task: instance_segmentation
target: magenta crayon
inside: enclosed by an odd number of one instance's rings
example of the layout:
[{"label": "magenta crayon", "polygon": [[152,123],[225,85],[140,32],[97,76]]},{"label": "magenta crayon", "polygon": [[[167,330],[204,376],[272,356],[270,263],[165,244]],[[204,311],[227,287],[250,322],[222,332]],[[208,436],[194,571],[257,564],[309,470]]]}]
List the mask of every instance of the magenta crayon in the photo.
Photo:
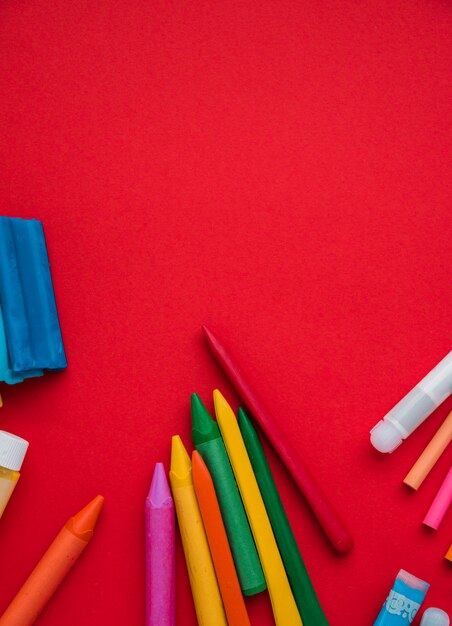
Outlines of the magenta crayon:
[{"label": "magenta crayon", "polygon": [[423,522],[426,525],[436,530],[437,530],[450,505],[452,502],[452,466],[451,466],[448,473],[441,486]]},{"label": "magenta crayon", "polygon": [[175,573],[175,518],[174,505],[163,464],[156,463],[150,489],[145,504],[146,578],[146,626],[175,626],[176,622]]}]

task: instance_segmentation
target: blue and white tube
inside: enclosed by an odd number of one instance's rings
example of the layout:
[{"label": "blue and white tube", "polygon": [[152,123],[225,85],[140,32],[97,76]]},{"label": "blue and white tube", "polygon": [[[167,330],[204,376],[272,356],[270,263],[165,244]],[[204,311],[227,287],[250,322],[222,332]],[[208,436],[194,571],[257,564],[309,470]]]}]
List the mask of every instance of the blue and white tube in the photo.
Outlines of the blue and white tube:
[{"label": "blue and white tube", "polygon": [[412,623],[424,599],[430,585],[404,570],[400,570],[392,588],[373,626],[407,626]]}]

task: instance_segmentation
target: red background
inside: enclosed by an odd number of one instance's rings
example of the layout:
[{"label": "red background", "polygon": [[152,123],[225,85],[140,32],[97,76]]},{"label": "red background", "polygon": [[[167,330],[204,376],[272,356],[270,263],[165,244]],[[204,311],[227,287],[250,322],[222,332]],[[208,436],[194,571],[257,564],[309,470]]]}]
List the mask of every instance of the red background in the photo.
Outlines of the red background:
[{"label": "red background", "polygon": [[[449,400],[393,456],[379,456],[369,445],[368,429],[451,349],[450,220],[450,79],[452,7],[447,0],[352,0],[138,1],[3,0],[0,5],[0,194],[2,214],[38,218],[44,221],[69,365],[68,371],[1,390],[6,406],[0,411],[0,427],[26,437],[31,443],[20,482],[0,524],[1,612],[63,523],[97,493],[105,494],[105,507],[94,541],[40,619],[46,626],[138,625],[144,622],[143,505],[155,461],[169,462],[170,436],[177,432],[190,444],[189,394],[196,389],[212,408],[211,390],[218,385],[236,408],[237,400],[207,351],[199,327],[209,323],[246,364],[259,391],[354,532],[355,550],[343,558],[332,553],[298,492],[272,452],[269,458],[307,565],[332,626],[371,626],[400,567],[432,583],[425,606],[436,605],[452,612],[451,571],[443,557],[452,540],[451,511],[438,532],[428,532],[420,523],[452,459],[448,450],[417,494],[403,489],[403,477],[452,406]],[[178,543],[178,624],[193,626],[195,618],[181,547]],[[268,597],[263,593],[248,603],[252,624],[273,624]]]}]

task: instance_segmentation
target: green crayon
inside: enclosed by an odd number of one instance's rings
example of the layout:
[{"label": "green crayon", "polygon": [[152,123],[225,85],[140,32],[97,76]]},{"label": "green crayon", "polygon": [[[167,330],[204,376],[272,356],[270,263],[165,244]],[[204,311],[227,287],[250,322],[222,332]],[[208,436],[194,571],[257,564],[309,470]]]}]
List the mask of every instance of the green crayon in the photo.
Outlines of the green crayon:
[{"label": "green crayon", "polygon": [[321,607],[302,558],[295,538],[282,503],[258,435],[249,418],[243,409],[239,407],[238,414],[238,423],[258,484],[273,530],[288,577],[296,603],[302,619],[304,626],[328,626],[328,622]]},{"label": "green crayon", "polygon": [[211,474],[229,541],[241,588],[244,595],[249,596],[260,592],[266,589],[266,583],[255,544],[235,479],[218,425],[212,418],[197,394],[192,394],[191,399],[192,423],[192,436],[195,447],[205,462]]}]

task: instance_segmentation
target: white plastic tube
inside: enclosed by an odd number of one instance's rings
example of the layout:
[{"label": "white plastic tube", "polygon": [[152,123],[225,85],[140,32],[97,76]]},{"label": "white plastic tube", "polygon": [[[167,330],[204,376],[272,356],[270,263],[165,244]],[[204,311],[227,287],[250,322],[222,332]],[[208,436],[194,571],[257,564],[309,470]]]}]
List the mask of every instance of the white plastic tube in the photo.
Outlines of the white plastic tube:
[{"label": "white plastic tube", "polygon": [[449,626],[450,622],[449,617],[446,612],[438,608],[428,608],[424,613],[421,624],[421,626]]},{"label": "white plastic tube", "polygon": [[426,418],[452,393],[452,351],[397,404],[384,417],[371,431],[371,443],[379,451],[383,453],[391,453],[419,426],[423,423]]}]

